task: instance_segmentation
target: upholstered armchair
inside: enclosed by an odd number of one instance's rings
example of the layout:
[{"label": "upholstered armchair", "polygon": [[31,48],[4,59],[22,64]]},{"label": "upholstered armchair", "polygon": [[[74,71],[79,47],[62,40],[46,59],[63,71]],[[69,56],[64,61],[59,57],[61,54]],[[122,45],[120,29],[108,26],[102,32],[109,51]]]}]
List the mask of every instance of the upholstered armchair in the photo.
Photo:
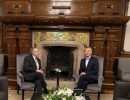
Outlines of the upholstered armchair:
[{"label": "upholstered armchair", "polygon": [[130,82],[120,81],[116,81],[115,84],[114,93],[113,100],[130,100]]},{"label": "upholstered armchair", "polygon": [[34,88],[35,88],[35,87],[34,83],[30,82],[26,82],[25,83],[24,78],[21,72],[23,71],[23,67],[24,57],[28,55],[29,54],[18,54],[16,57],[16,67],[17,71],[16,69],[17,73],[17,83],[18,87],[17,90],[17,94],[19,94],[19,90],[22,90],[22,100],[24,100],[24,91],[27,90]]},{"label": "upholstered armchair", "polygon": [[113,100],[130,100],[130,58],[118,58],[118,60],[117,72],[116,79],[118,80],[115,81],[114,92]]},{"label": "upholstered armchair", "polygon": [[8,82],[7,77],[0,76],[0,100],[8,100]]},{"label": "upholstered armchair", "polygon": [[[99,69],[98,73],[99,77],[98,79],[98,83],[94,84],[88,84],[87,88],[85,92],[90,93],[97,93],[98,94],[97,99],[98,100],[100,100],[100,95],[102,88],[102,83],[104,79],[103,76],[103,69],[104,61],[104,57],[98,56],[92,55],[97,58],[99,62]],[[79,78],[77,75],[76,80],[76,82],[75,86],[76,86]]]},{"label": "upholstered armchair", "polygon": [[4,55],[2,54],[0,54],[0,75],[4,74]]}]

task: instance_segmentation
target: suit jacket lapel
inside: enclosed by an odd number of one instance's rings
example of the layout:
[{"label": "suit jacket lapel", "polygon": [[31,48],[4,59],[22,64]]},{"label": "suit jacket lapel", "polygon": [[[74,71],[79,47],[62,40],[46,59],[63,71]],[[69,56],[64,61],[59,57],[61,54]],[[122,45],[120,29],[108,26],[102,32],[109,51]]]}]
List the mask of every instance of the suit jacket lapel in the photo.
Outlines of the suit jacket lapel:
[{"label": "suit jacket lapel", "polygon": [[86,63],[85,65],[86,60],[84,57],[83,63],[84,65],[82,65],[86,67]]},{"label": "suit jacket lapel", "polygon": [[37,68],[36,65],[35,61],[32,55],[31,54],[31,58],[35,67]]},{"label": "suit jacket lapel", "polygon": [[37,58],[38,63],[39,65],[39,69],[41,69],[41,63],[39,58]]}]

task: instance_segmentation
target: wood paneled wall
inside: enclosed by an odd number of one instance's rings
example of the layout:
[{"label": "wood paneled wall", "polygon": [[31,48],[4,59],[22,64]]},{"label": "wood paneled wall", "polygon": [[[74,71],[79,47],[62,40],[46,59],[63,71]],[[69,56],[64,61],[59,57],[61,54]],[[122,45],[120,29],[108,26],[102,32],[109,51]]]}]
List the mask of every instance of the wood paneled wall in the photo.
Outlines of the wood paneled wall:
[{"label": "wood paneled wall", "polygon": [[[128,4],[128,0],[71,0],[73,1],[63,0],[4,0],[0,2],[3,5],[0,5],[0,37],[3,39],[0,39],[1,43],[0,44],[3,50],[1,53],[6,54],[8,54],[8,67],[7,74],[9,81],[9,85],[13,87],[16,87],[16,54],[27,53],[29,52],[29,50],[32,46],[32,33],[34,30],[55,31],[88,31],[91,33],[90,36],[90,45],[93,49],[93,52],[95,55],[104,56],[105,60],[104,65],[104,75],[105,81],[104,79],[103,85],[104,89],[113,89],[115,77],[115,70],[112,70],[116,67],[114,65],[115,57],[119,57],[123,55],[121,53],[123,45],[124,37],[125,24],[127,23],[130,18],[129,16],[125,16]],[[124,54],[125,56],[128,54]]]}]

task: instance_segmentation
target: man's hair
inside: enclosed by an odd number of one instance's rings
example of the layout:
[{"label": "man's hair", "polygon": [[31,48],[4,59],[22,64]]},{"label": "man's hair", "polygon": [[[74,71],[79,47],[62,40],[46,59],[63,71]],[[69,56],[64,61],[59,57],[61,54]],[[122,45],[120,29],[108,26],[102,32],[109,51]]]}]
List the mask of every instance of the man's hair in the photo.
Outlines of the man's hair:
[{"label": "man's hair", "polygon": [[32,47],[30,50],[31,55],[32,54],[34,50],[35,48],[36,50],[36,47]]},{"label": "man's hair", "polygon": [[92,47],[89,46],[84,49],[87,49],[88,48],[92,50]]}]

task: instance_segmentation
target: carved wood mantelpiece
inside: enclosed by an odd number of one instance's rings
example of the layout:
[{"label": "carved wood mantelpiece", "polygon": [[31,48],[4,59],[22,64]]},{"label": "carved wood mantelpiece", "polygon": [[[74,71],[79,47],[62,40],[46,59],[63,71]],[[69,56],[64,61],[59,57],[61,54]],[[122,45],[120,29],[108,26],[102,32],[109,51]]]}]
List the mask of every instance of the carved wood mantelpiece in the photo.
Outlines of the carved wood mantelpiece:
[{"label": "carved wood mantelpiece", "polygon": [[128,22],[128,21],[130,18],[129,16],[98,16],[100,15],[96,16],[92,16],[80,17],[72,16],[68,16],[64,18],[60,18],[56,16],[42,16],[26,15],[1,15],[0,17],[0,21],[1,21],[6,24],[6,23],[10,24],[8,23],[15,24],[30,24],[36,26],[34,25],[51,26],[56,25],[77,26],[104,26],[104,25],[107,26],[119,26],[123,25]]},{"label": "carved wood mantelpiece", "polygon": [[[23,53],[28,53],[30,48],[32,47],[32,35],[33,31],[37,30],[52,31],[50,32],[57,31],[61,32],[64,31],[73,31],[77,32],[81,31],[84,32],[89,32],[90,34],[90,42],[89,40],[90,45],[93,49],[93,52],[95,55],[104,56],[105,60],[104,65],[104,75],[105,79],[103,85],[104,88],[111,88],[114,86],[113,82],[115,77],[113,69],[114,65],[114,58],[120,56],[121,56],[122,46],[123,48],[123,46],[119,44],[123,44],[124,38],[125,32],[124,27],[127,22],[128,22],[130,18],[129,16],[125,16],[127,11],[128,4],[128,0],[73,0],[2,0],[1,3],[0,8],[1,38],[2,36],[1,42],[3,50],[3,53],[8,54],[8,72],[9,79],[12,79],[16,81],[16,71],[15,60],[16,54]],[[16,83],[12,84],[10,80],[8,85],[16,85]]]},{"label": "carved wood mantelpiece", "polygon": [[33,22],[34,16],[35,15],[6,15],[2,14],[4,15],[0,15],[0,21],[1,21],[6,24],[19,24],[17,25],[21,24],[25,24],[26,23],[27,24]]}]

